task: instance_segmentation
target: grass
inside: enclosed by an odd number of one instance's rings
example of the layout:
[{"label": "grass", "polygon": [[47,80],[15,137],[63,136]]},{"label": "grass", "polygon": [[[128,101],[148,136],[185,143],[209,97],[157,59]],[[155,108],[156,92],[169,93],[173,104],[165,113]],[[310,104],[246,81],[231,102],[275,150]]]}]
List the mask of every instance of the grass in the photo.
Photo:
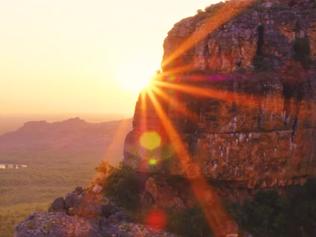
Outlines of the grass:
[{"label": "grass", "polygon": [[14,170],[0,170],[0,237],[9,237],[13,236],[14,229],[15,225],[35,211],[45,211],[53,200],[70,192],[77,186],[86,186],[95,173],[95,168],[99,162],[94,159],[89,159],[89,157],[79,157],[76,159],[67,159],[67,157],[52,157],[48,154],[49,159],[43,157],[32,160],[28,157],[24,158],[29,168]]},{"label": "grass", "polygon": [[35,211],[41,211],[46,210],[49,205],[49,202],[45,203],[22,203],[9,206],[5,207],[0,207],[0,236],[3,237],[9,237],[13,236],[14,229],[15,225],[25,218],[26,217],[31,213]]}]

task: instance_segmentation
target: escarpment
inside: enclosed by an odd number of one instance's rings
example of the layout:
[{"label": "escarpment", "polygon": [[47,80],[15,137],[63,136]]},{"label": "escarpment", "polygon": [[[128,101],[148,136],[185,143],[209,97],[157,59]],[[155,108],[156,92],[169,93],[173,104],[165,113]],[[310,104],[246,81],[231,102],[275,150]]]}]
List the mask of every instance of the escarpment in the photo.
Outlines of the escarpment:
[{"label": "escarpment", "polygon": [[[125,146],[125,163],[142,172],[157,172],[181,175],[189,173],[192,166],[183,166],[183,158],[176,151],[174,142],[178,136],[190,157],[189,163],[197,164],[204,177],[215,182],[222,182],[233,186],[251,189],[290,186],[304,183],[307,178],[315,175],[316,165],[316,117],[315,113],[316,65],[316,1],[281,1],[260,1],[246,7],[237,15],[226,22],[216,25],[226,6],[240,7],[237,2],[220,3],[207,8],[194,16],[183,20],[176,24],[165,39],[162,69],[152,87],[141,93],[135,109],[133,129],[127,136]],[[140,143],[143,135],[149,132],[155,133],[161,140],[157,147],[150,149]],[[209,32],[200,31],[210,22],[217,28]],[[193,46],[188,47],[188,39],[200,38]]]}]

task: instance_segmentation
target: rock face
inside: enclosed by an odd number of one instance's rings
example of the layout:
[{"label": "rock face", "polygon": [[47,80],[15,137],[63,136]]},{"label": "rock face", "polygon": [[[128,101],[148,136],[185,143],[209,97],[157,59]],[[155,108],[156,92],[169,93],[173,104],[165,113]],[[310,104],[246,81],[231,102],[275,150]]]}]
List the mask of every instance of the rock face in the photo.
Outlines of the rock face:
[{"label": "rock face", "polygon": [[[161,113],[161,109],[181,137],[193,163],[198,164],[204,176],[211,180],[227,182],[245,188],[264,188],[302,184],[308,176],[315,176],[316,166],[316,47],[316,1],[303,0],[299,1],[273,0],[270,1],[257,1],[223,24],[217,25],[218,19],[231,8],[243,7],[235,3],[220,3],[207,8],[196,15],[181,21],[169,32],[164,44],[164,54],[161,73],[157,77],[151,92],[143,91],[136,105],[132,131],[128,134],[125,144],[125,163],[143,172],[157,171],[183,175],[185,171],[178,154],[172,149],[173,137]],[[148,131],[155,131],[161,137],[161,144],[155,149],[146,149],[140,142],[141,136]],[[188,41],[195,42],[192,46],[188,47]],[[214,26],[212,31],[206,32],[202,29],[210,29]],[[154,165],[150,160],[155,157]]]},{"label": "rock face", "polygon": [[[190,65],[191,71],[218,72],[233,72],[241,69],[252,70],[254,65],[254,61],[258,54],[267,60],[270,67],[277,69],[288,60],[292,57],[294,44],[296,39],[306,40],[310,42],[311,57],[315,59],[316,55],[315,40],[315,1],[305,0],[294,1],[288,0],[266,0],[252,5],[249,9],[244,10],[239,16],[235,17],[228,22],[205,35],[205,37],[171,63],[164,65],[164,70]],[[206,8],[204,12],[200,12],[196,16],[185,19],[176,24],[174,28],[169,32],[164,44],[164,59],[166,59],[177,50],[179,45],[211,21],[215,24],[218,20],[213,16],[217,16],[225,6],[224,2]],[[238,5],[232,5],[237,9]]]}]

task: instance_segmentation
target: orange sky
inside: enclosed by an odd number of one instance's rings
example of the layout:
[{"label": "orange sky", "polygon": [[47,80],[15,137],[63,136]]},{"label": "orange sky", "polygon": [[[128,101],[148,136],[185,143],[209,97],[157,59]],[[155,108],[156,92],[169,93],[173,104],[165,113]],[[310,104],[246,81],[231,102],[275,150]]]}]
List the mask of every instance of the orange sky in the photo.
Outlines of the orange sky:
[{"label": "orange sky", "polygon": [[137,94],[139,87],[155,70],[159,69],[162,53],[162,43],[167,33],[176,22],[185,17],[195,14],[196,10],[210,5],[214,0],[99,0],[12,0],[0,2],[0,115],[21,114],[64,114],[75,115],[84,113],[89,114],[119,114],[132,115]]}]

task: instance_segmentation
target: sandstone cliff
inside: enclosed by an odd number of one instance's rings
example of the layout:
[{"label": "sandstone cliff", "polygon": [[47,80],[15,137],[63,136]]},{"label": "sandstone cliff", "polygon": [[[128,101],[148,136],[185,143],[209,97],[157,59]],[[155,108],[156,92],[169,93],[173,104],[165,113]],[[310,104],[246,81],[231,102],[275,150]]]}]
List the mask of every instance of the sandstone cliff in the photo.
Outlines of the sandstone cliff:
[{"label": "sandstone cliff", "polygon": [[[198,164],[204,176],[212,180],[228,183],[249,189],[291,185],[303,183],[306,178],[315,174],[316,162],[316,116],[315,111],[316,93],[316,1],[303,0],[299,1],[273,0],[258,2],[244,6],[242,1],[215,4],[194,16],[178,22],[169,33],[164,43],[164,54],[161,73],[157,77],[151,92],[145,91],[141,94],[135,110],[134,127],[126,139],[125,150],[125,163],[141,171],[147,172],[151,167],[145,163],[152,157],[156,157],[157,163],[155,170],[161,165],[160,172],[166,172],[166,163],[171,174],[184,174],[191,166],[183,167],[179,156],[172,147],[172,136],[162,121],[161,115],[157,111],[157,102],[151,102],[154,96],[182,139],[193,163]],[[145,131],[156,131],[162,139],[160,147],[149,150],[141,146],[140,140]],[[220,19],[223,14],[232,14],[232,19]],[[236,14],[231,8],[240,10]]]}]

